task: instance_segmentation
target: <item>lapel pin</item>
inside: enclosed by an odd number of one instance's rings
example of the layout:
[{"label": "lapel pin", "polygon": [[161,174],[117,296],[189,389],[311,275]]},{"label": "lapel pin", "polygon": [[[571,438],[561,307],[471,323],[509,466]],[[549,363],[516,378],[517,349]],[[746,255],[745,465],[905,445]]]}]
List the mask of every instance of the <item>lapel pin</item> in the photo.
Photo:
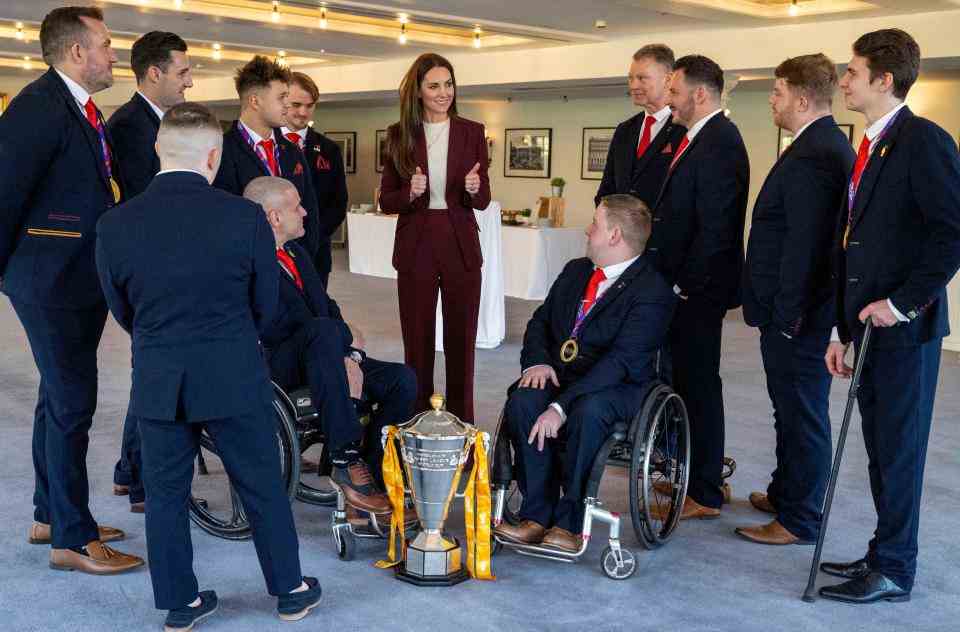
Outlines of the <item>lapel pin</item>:
[{"label": "lapel pin", "polygon": [[887,151],[887,147],[886,145],[882,147],[880,151],[880,156],[881,158],[885,157],[885,155]]}]

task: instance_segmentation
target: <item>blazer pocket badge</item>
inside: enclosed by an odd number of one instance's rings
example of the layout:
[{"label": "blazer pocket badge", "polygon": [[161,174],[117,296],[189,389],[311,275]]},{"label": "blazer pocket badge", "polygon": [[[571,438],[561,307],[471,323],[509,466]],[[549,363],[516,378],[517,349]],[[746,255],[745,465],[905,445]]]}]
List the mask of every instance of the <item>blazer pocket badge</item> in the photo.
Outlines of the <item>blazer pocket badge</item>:
[{"label": "blazer pocket badge", "polygon": [[318,154],[316,162],[316,167],[318,171],[330,171],[331,167],[330,162],[322,155]]}]

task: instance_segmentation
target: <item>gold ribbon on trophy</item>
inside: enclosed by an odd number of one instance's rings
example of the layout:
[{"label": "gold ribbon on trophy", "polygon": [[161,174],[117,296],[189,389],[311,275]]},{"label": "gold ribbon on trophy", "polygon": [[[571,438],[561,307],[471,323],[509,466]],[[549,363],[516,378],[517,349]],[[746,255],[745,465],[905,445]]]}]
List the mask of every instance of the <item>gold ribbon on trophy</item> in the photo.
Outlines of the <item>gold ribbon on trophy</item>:
[{"label": "gold ribbon on trophy", "polygon": [[397,427],[392,425],[387,427],[388,434],[385,444],[385,449],[382,467],[384,484],[393,509],[390,527],[390,534],[388,544],[388,559],[378,561],[374,564],[378,568],[390,568],[396,566],[402,561],[398,552],[400,546],[405,539],[404,518],[404,490],[403,477],[399,458],[396,447]]}]

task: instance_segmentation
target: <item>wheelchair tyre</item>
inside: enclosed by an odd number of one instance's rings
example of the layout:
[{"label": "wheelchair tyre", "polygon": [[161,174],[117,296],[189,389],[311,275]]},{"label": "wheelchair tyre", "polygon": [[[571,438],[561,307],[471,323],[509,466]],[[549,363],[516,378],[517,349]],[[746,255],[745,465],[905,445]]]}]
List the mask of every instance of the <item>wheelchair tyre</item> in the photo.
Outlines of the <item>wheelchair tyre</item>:
[{"label": "wheelchair tyre", "polygon": [[626,548],[620,548],[620,552],[622,559],[622,564],[618,564],[617,556],[609,545],[603,551],[601,555],[601,568],[603,572],[608,578],[616,580],[624,580],[632,576],[636,571],[637,567],[636,558],[632,551]]},{"label": "wheelchair tyre", "polygon": [[[489,457],[490,466],[493,471],[499,450],[506,450],[510,456],[511,468],[511,478],[506,491],[506,500],[502,520],[514,526],[518,525],[520,521],[519,513],[522,502],[522,496],[517,483],[514,468],[514,456],[512,446],[506,434],[505,423],[505,412],[501,410],[496,429],[491,442],[493,449]],[[495,484],[501,484],[501,481],[491,481]]]},{"label": "wheelchair tyre", "polygon": [[338,558],[343,561],[350,561],[354,559],[356,552],[356,538],[353,532],[348,529],[340,529],[335,531],[334,540],[335,538]]},{"label": "wheelchair tyre", "polygon": [[[658,385],[649,394],[634,424],[641,424],[633,434],[630,476],[631,485],[630,494],[631,519],[638,539],[647,549],[657,548],[667,541],[677,526],[686,494],[689,474],[689,424],[685,406],[681,398],[666,385]],[[667,482],[673,491],[669,497],[656,490],[655,484]]]},{"label": "wheelchair tyre", "polygon": [[[252,530],[239,496],[231,483],[229,488],[231,505],[230,517],[224,518],[211,510],[209,504],[204,498],[191,495],[189,502],[189,513],[191,521],[207,533],[227,540],[243,540],[252,537]],[[300,474],[299,443],[293,419],[280,401],[275,399],[273,403],[282,479],[288,496],[292,500],[295,495]],[[204,450],[213,455],[220,455],[211,437],[204,431],[200,436],[201,457]],[[203,475],[207,475],[207,467],[205,462]]]}]

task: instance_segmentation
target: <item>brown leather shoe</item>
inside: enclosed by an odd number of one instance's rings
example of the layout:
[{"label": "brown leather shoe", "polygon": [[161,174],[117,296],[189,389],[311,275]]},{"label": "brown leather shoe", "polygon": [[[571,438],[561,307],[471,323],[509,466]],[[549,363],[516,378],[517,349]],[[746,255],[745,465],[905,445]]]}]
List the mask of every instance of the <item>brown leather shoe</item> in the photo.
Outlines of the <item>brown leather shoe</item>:
[{"label": "brown leather shoe", "polygon": [[769,545],[812,544],[814,542],[799,539],[777,521],[776,519],[765,525],[752,527],[741,527],[734,529],[737,534],[752,542]]},{"label": "brown leather shoe", "polygon": [[560,527],[554,526],[544,536],[542,542],[542,546],[558,549],[567,552],[574,553],[578,552],[582,543],[582,536],[579,534],[574,534]]},{"label": "brown leather shoe", "polygon": [[331,477],[331,483],[343,493],[348,504],[361,510],[378,514],[388,513],[393,509],[388,496],[377,488],[367,465],[364,461],[358,460],[344,467],[334,467]]},{"label": "brown leather shoe", "polygon": [[494,533],[504,539],[513,542],[524,544],[540,544],[543,540],[546,533],[546,529],[538,523],[532,520],[523,520],[517,525],[512,525],[505,521],[493,529]]},{"label": "brown leather shoe", "polygon": [[113,494],[117,496],[124,496],[129,494],[129,486],[127,485],[113,484]]},{"label": "brown leather shoe", "polygon": [[[34,522],[29,532],[28,541],[31,544],[51,544],[52,540],[50,525],[38,522]],[[100,525],[98,526],[99,540],[104,543],[114,541],[125,539],[125,533],[121,530],[112,527]]]},{"label": "brown leather shoe", "polygon": [[[720,515],[720,509],[707,507],[700,504],[688,496],[686,496],[679,520],[698,519],[717,519]],[[652,517],[657,520],[665,520],[668,516],[671,506],[670,504],[666,504],[651,508]]]},{"label": "brown leather shoe", "polygon": [[86,554],[78,553],[70,549],[52,549],[49,564],[50,569],[68,571],[79,571],[96,575],[110,575],[125,572],[144,565],[144,559],[117,551],[97,540],[93,540],[85,546]]},{"label": "brown leather shoe", "polygon": [[131,513],[141,514],[145,514],[145,502],[138,502],[136,503],[131,503],[130,508]]},{"label": "brown leather shoe", "polygon": [[[663,480],[653,483],[653,487],[658,493],[667,497],[671,497],[673,489],[672,485],[669,481]],[[732,497],[732,490],[729,483],[723,483],[722,488],[723,504],[730,504]]]},{"label": "brown leather shoe", "polygon": [[770,501],[768,496],[766,493],[758,492],[751,492],[749,495],[749,501],[752,506],[760,511],[775,515],[778,513],[776,509]]}]

